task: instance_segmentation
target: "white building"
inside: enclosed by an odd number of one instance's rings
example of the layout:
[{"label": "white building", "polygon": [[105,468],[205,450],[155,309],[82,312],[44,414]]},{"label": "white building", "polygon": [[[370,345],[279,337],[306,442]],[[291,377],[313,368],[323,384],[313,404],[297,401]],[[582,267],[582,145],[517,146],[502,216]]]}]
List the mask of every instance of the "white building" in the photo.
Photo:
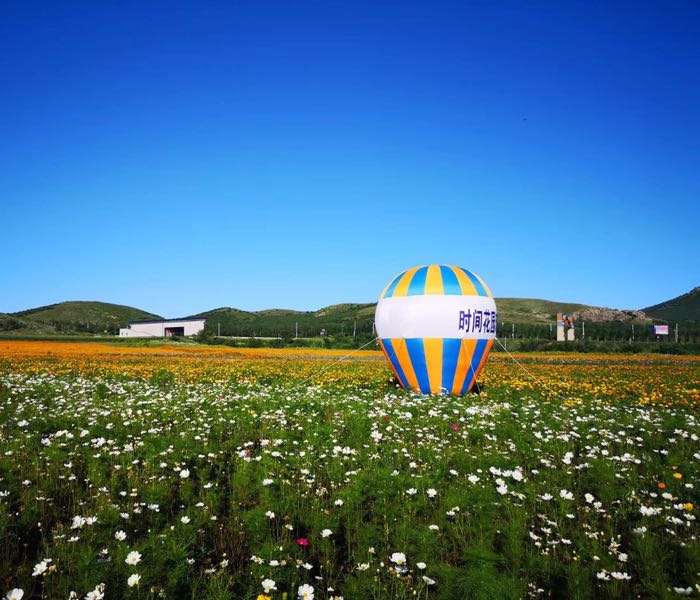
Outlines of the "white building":
[{"label": "white building", "polygon": [[121,328],[119,331],[119,337],[140,337],[138,338],[154,337],[191,336],[201,332],[207,319],[205,318],[180,318],[182,319],[160,320],[144,320],[130,321],[127,328]]}]

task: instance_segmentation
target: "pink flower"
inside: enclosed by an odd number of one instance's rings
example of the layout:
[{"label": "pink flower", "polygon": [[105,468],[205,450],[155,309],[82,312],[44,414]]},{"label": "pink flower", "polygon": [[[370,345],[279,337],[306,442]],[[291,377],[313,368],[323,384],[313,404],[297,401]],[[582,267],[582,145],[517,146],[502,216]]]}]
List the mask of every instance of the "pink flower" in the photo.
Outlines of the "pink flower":
[{"label": "pink flower", "polygon": [[309,543],[307,538],[306,538],[301,537],[296,539],[296,543],[301,546],[308,546]]},{"label": "pink flower", "polygon": [[451,427],[452,427],[453,431],[458,431],[459,429],[459,424],[455,423],[453,423]]}]

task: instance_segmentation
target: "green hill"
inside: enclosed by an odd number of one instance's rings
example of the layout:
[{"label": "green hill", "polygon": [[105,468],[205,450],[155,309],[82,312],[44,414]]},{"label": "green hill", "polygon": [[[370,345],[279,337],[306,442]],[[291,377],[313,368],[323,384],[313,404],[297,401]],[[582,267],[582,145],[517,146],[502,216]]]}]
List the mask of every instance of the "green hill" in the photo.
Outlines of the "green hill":
[{"label": "green hill", "polygon": [[354,330],[359,336],[372,335],[375,305],[376,304],[341,304],[327,307],[314,311],[300,311],[281,309],[270,309],[252,312],[226,307],[204,312],[192,316],[209,318],[204,329],[207,333],[215,334],[219,331],[223,336],[293,337],[298,330],[298,337],[317,337],[324,328],[329,335],[352,335]]},{"label": "green hill", "polygon": [[[43,333],[60,332],[100,333],[107,332],[115,335],[120,327],[125,327],[129,320],[162,318],[157,315],[132,307],[95,301],[70,301],[21,311],[7,315],[3,315],[0,319],[0,328],[4,322],[8,325],[7,329],[24,329]],[[15,326],[19,323],[20,327]]]},{"label": "green hill", "polygon": [[[372,335],[376,303],[353,304],[346,303],[329,306],[315,311],[300,311],[280,309],[272,309],[252,312],[231,308],[219,308],[192,316],[209,318],[204,330],[214,335],[219,331],[224,336],[291,337],[298,331],[299,337],[316,337],[323,328],[330,335],[352,335],[353,331],[362,336]],[[587,305],[534,299],[501,298],[496,300],[500,322],[514,323],[542,324],[553,323],[557,312],[571,313],[591,308]]]},{"label": "green hill", "polygon": [[655,318],[671,322],[700,321],[700,285],[689,292],[680,296],[656,305],[643,309],[644,312]]},{"label": "green hill", "polygon": [[[276,308],[258,311],[248,311],[227,307],[222,307],[192,316],[209,318],[204,331],[215,336],[220,330],[221,336],[292,337],[317,337],[323,329],[330,336],[349,336],[355,332],[358,337],[369,337],[374,335],[373,325],[376,303],[345,303],[325,307],[315,311],[301,311]],[[101,302],[74,302],[61,303],[8,314],[0,314],[0,331],[49,335],[60,333],[116,333],[131,320],[162,318],[156,315],[131,307]],[[558,312],[576,313],[578,320],[586,321],[587,331],[594,333],[594,323],[599,323],[598,328],[611,328],[604,323],[618,322],[618,328],[634,319],[643,320],[644,315],[598,308],[583,304],[535,299],[511,298],[497,298],[499,329],[505,326],[509,332],[513,322],[522,334],[535,337],[548,335]],[[644,310],[650,317],[670,321],[700,321],[700,286],[687,294]]]},{"label": "green hill", "polygon": [[501,322],[530,323],[550,323],[554,321],[557,313],[562,312],[568,314],[588,309],[593,307],[581,304],[551,301],[538,299],[504,298],[495,298],[498,312],[498,317]]}]

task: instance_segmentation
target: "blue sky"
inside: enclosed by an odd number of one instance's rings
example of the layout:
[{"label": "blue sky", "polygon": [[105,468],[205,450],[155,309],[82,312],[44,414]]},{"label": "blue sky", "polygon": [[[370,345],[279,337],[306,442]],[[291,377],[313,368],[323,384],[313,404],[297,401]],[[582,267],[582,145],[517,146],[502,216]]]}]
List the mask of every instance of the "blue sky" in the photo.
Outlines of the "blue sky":
[{"label": "blue sky", "polygon": [[636,309],[679,295],[699,284],[700,158],[700,7],[696,2],[563,3],[525,2],[318,2],[126,3],[16,3],[4,5],[0,28],[0,245],[3,269],[0,285],[0,311],[9,312],[65,300],[101,300],[140,307],[165,316],[181,316],[217,307],[315,309],[332,303],[374,301],[393,274],[420,263],[458,264],[483,276],[497,297],[533,297]]}]

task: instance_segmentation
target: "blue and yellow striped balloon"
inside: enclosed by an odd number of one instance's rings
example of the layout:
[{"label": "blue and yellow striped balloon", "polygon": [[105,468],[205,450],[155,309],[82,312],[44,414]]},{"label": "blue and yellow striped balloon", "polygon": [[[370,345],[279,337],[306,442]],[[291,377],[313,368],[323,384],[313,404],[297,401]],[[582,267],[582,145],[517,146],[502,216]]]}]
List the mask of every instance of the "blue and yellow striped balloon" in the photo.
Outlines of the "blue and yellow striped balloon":
[{"label": "blue and yellow striped balloon", "polygon": [[383,351],[398,380],[404,388],[427,394],[441,393],[463,395],[470,390],[485,362],[495,338],[497,318],[496,306],[489,288],[479,276],[458,266],[430,265],[411,268],[397,275],[389,284],[381,295],[376,310],[375,321],[377,334]]}]

